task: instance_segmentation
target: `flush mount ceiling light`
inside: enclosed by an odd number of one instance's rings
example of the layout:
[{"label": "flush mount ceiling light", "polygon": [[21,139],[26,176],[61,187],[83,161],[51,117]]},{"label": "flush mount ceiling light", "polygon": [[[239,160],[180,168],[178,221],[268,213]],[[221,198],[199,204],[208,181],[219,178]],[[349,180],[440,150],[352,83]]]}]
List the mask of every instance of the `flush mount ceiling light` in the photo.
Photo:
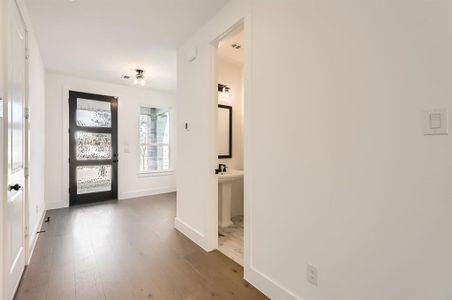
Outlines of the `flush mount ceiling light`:
[{"label": "flush mount ceiling light", "polygon": [[136,85],[145,86],[146,83],[144,77],[144,70],[140,69],[135,69],[136,73],[134,81],[135,86]]},{"label": "flush mount ceiling light", "polygon": [[241,47],[242,46],[238,43],[235,43],[230,46],[236,49],[240,49]]}]

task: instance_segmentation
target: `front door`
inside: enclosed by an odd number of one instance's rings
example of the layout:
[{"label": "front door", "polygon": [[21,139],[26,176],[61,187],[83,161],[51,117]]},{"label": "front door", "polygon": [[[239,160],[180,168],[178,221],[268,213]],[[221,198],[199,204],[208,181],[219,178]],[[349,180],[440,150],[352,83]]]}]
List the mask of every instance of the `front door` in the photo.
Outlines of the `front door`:
[{"label": "front door", "polygon": [[117,166],[118,162],[117,147],[117,98],[114,97],[71,91],[69,93],[69,119],[70,123],[69,136],[70,134],[69,142],[70,186],[69,190],[70,194],[70,205],[73,205],[117,199]]},{"label": "front door", "polygon": [[24,192],[23,188],[25,180],[24,175],[25,143],[24,139],[25,125],[24,115],[26,88],[26,35],[24,25],[15,2],[11,0],[7,2],[7,34],[6,38],[7,48],[7,111],[4,115],[7,128],[7,155],[8,159],[7,166],[7,197],[5,205],[5,254],[7,295],[7,299],[12,299],[21,277],[25,266],[25,225]]}]

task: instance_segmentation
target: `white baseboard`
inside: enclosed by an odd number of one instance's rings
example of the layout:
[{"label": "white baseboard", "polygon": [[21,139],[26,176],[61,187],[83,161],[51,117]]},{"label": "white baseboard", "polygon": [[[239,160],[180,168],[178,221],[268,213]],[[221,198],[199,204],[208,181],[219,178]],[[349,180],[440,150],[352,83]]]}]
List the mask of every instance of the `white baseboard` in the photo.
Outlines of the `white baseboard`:
[{"label": "white baseboard", "polygon": [[[157,188],[141,190],[126,192],[125,192],[118,194],[118,200],[122,200],[141,197],[160,194],[174,192],[176,192],[176,187],[164,187],[162,188]],[[46,203],[46,210],[50,210],[54,209],[65,208],[69,207],[69,203],[66,201],[59,201],[55,202],[52,202]]]},{"label": "white baseboard", "polygon": [[207,251],[209,251],[206,246],[206,238],[205,234],[203,234],[177,217],[175,219],[175,228],[180,232],[186,236],[202,248]]},{"label": "white baseboard", "polygon": [[69,203],[66,201],[60,201],[56,202],[52,202],[46,203],[46,210],[50,210],[54,209],[65,208],[69,207]]},{"label": "white baseboard", "polygon": [[166,187],[149,189],[132,191],[127,192],[123,192],[118,195],[118,200],[122,200],[141,197],[160,194],[174,192],[175,192],[177,187],[174,186],[170,187]]},{"label": "white baseboard", "polygon": [[285,300],[304,300],[297,296],[292,292],[263,273],[252,267],[248,267],[250,268],[246,268],[245,275],[244,279],[250,283],[262,292],[267,296],[272,299]]},{"label": "white baseboard", "polygon": [[43,210],[40,217],[31,234],[29,232],[29,238],[30,236],[29,243],[29,248],[28,252],[27,265],[29,264],[35,248],[38,236],[37,232],[38,232],[41,227],[43,223],[46,212],[46,210]]}]

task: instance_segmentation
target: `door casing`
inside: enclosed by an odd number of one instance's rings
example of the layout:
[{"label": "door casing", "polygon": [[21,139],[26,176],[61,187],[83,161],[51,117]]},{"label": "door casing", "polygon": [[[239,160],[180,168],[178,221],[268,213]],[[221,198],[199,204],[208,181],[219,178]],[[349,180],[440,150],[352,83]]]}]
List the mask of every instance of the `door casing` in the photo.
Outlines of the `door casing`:
[{"label": "door casing", "polygon": [[[21,215],[22,220],[21,233],[23,244],[23,262],[19,262],[22,266],[21,275],[28,262],[31,255],[29,247],[29,238],[28,230],[29,226],[28,203],[28,192],[29,184],[27,178],[29,162],[29,122],[28,118],[29,110],[29,84],[28,79],[29,69],[28,32],[26,23],[22,13],[22,8],[16,0],[7,0],[2,2],[2,16],[0,19],[2,23],[0,27],[3,31],[0,35],[0,42],[3,49],[7,49],[9,45],[8,41],[9,27],[8,21],[11,14],[16,14],[17,19],[23,29],[24,39],[24,82],[24,86],[22,120],[23,127],[22,158],[23,162],[21,180],[23,184],[22,197]],[[4,294],[0,295],[4,299],[12,299],[17,288],[17,285],[13,286],[9,283],[9,274],[6,250],[8,245],[3,238],[7,236],[5,231],[8,227],[8,218],[7,214],[9,173],[8,168],[9,164],[8,155],[9,148],[8,137],[8,112],[9,100],[11,92],[8,85],[8,76],[9,72],[8,63],[8,50],[3,50],[1,59],[5,62],[0,70],[2,73],[0,77],[2,79],[3,95],[0,95],[3,101],[3,116],[1,132],[2,151],[1,155],[2,159],[1,165],[3,169],[2,176],[2,185],[0,191],[4,200],[3,201],[1,207],[2,222],[0,227],[2,240],[0,244],[2,248],[1,273],[0,291]]]}]

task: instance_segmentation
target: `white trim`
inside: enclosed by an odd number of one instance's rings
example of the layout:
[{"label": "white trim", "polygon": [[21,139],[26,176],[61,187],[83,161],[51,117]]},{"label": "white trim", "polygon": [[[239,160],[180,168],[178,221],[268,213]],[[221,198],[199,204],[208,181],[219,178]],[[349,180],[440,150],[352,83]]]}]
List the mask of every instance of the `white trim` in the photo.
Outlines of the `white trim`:
[{"label": "white trim", "polygon": [[41,215],[37,223],[36,224],[35,228],[33,228],[33,230],[32,234],[29,234],[29,251],[27,259],[27,265],[29,265],[31,260],[32,255],[33,255],[36,244],[37,243],[38,235],[37,233],[41,227],[43,223],[46,212],[46,210],[43,210]]},{"label": "white trim", "polygon": [[62,168],[62,180],[63,178],[62,187],[62,191],[61,200],[57,202],[50,203],[46,203],[47,209],[54,209],[58,208],[69,207],[69,160],[69,121],[69,91],[72,89],[68,86],[63,84],[62,91],[62,99],[63,103],[62,108],[62,133],[63,137],[62,141],[63,143],[61,152],[63,165]]},{"label": "white trim", "polygon": [[46,202],[46,210],[50,210],[64,208],[70,207],[69,206],[68,202],[64,201],[59,201],[55,202]]},{"label": "white trim", "polygon": [[[15,284],[15,286],[12,294],[10,300],[14,300],[20,284],[22,280],[23,275],[25,271],[25,268],[24,268],[21,273],[21,277],[20,278]],[[12,273],[13,270],[15,265],[17,264],[20,257],[23,256],[22,260],[23,259],[25,258],[25,252],[22,256],[22,254],[25,250],[23,247],[20,251],[20,252],[14,261],[10,270],[9,269],[9,273]]]},{"label": "white trim", "polygon": [[267,296],[272,299],[285,300],[303,300],[303,298],[297,297],[294,293],[290,291],[262,272],[251,266],[247,271],[244,279],[250,283],[262,292]]},{"label": "white trim", "polygon": [[175,228],[180,232],[186,236],[195,243],[206,251],[211,251],[216,249],[209,249],[206,245],[206,237],[205,235],[177,217],[175,219]]},{"label": "white trim", "polygon": [[[263,293],[272,299],[291,300],[303,300],[292,292],[253,266],[252,251],[252,240],[253,200],[251,187],[247,184],[248,180],[252,175],[247,171],[245,171],[244,180],[244,219],[245,223],[244,230],[244,278]],[[243,108],[243,127],[244,161],[244,170],[248,169],[247,158],[253,151],[245,146],[249,138],[248,130],[250,121],[252,118],[252,112],[249,108],[253,100],[252,93],[252,50],[252,15],[246,14],[238,21],[232,24],[230,28],[212,42],[214,44],[238,28],[242,26],[245,37],[245,60],[243,68],[243,99],[244,103]],[[218,238],[210,234],[208,234],[207,239]],[[215,71],[217,62],[213,60],[213,70]],[[215,58],[216,51],[210,55]],[[213,227],[212,222],[207,225]],[[212,213],[208,209],[208,214]],[[212,232],[214,228],[209,229]],[[216,109],[216,103],[214,100],[215,106]]]},{"label": "white trim", "polygon": [[[171,169],[167,171],[173,171],[174,165],[174,161],[173,163],[174,158],[172,154],[175,143],[175,138],[173,138],[173,131],[176,127],[172,125],[175,119],[172,115],[175,115],[174,110],[172,106],[156,105],[151,104],[147,103],[140,103],[139,108],[138,115],[138,119],[140,123],[141,111],[141,107],[149,108],[166,109],[169,114],[169,144],[160,144],[163,145],[168,145],[169,157],[169,166]],[[137,133],[136,131],[137,136],[138,146],[139,152],[137,156],[136,163],[137,163],[138,177],[149,177],[147,176],[141,176],[140,174],[159,172],[165,172],[163,171],[141,171],[141,160],[140,137],[140,124],[138,124]]]},{"label": "white trim", "polygon": [[118,195],[118,200],[122,200],[141,197],[149,196],[154,195],[167,193],[176,192],[176,187],[174,186],[170,186],[172,187],[165,187],[149,189],[141,190],[131,191],[120,193]]},{"label": "white trim", "polygon": [[[0,27],[2,30],[0,43],[2,47],[7,46],[9,30],[9,14],[13,13],[10,9],[16,9],[24,30],[24,45],[25,49],[24,74],[24,89],[25,87],[23,107],[24,109],[29,106],[29,72],[28,27],[24,17],[24,13],[25,7],[17,0],[12,0],[8,1],[3,1],[2,5],[1,20],[2,24]],[[2,180],[2,186],[0,190],[4,199],[8,199],[7,187],[10,173],[8,153],[9,149],[8,136],[8,121],[9,117],[8,110],[8,101],[10,92],[8,84],[8,77],[7,75],[9,71],[7,61],[8,55],[8,51],[6,50],[1,52],[2,56],[0,60],[2,64],[0,71],[2,73],[3,81],[0,87],[3,87],[3,93],[2,97],[3,101],[2,131],[3,144],[2,171],[3,175]],[[27,147],[29,146],[28,141],[28,121],[23,117],[23,135],[24,141],[22,148],[24,183],[23,183],[25,191],[22,194],[23,199],[22,212],[22,226],[23,248],[19,254],[15,259],[13,266],[18,262],[18,258],[22,260],[25,267],[29,248],[27,233],[27,229],[29,225],[28,198],[27,194],[29,186],[27,177],[25,179],[25,169],[28,165]],[[4,242],[6,235],[4,230],[8,220],[5,215],[6,211],[5,208],[8,200],[2,202],[1,206],[0,227],[2,231],[0,236],[2,239],[0,252],[1,256],[0,297],[7,299],[9,292],[9,274],[11,270],[8,273],[7,252],[7,243]],[[13,299],[21,281],[20,279],[14,286],[10,299]],[[21,270],[21,277],[25,271]]]},{"label": "white trim", "polygon": [[151,171],[141,171],[137,173],[137,176],[140,177],[150,177],[165,176],[175,175],[175,170],[171,169],[169,170]]},{"label": "white trim", "polygon": [[[167,193],[176,192],[176,187],[174,186],[175,187],[170,187],[158,188],[142,190],[131,191],[120,193],[118,195],[118,200],[124,200],[128,199],[148,196]],[[64,201],[58,201],[56,202],[47,202],[46,205],[46,210],[50,210],[64,208],[70,207],[69,206],[68,202]]]}]

